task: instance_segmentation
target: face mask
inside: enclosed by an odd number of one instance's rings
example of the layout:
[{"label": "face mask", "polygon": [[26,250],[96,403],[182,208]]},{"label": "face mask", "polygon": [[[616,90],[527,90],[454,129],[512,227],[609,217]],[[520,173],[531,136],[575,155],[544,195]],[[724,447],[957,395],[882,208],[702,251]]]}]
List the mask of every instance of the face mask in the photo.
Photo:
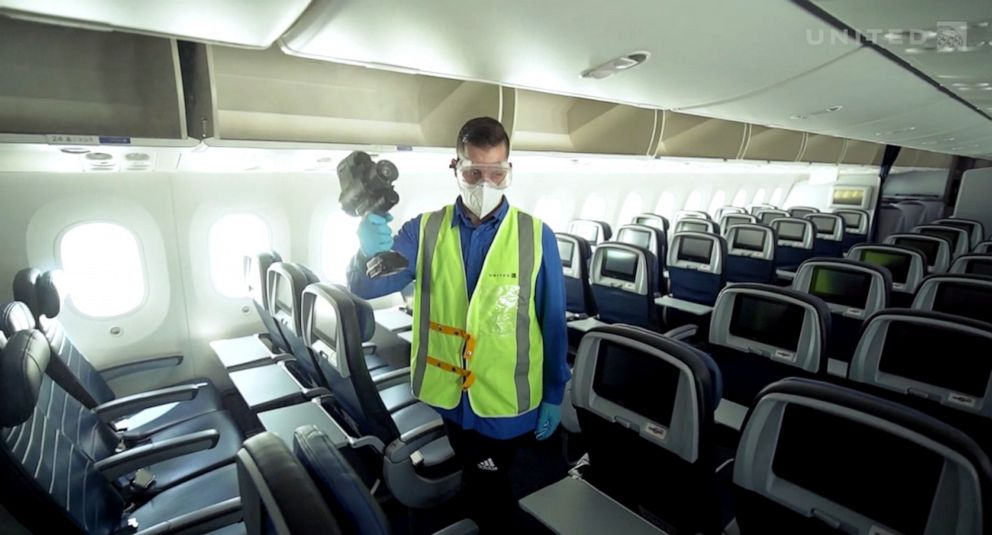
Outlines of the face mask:
[{"label": "face mask", "polygon": [[471,212],[481,219],[494,210],[500,203],[503,196],[504,189],[498,189],[492,188],[482,185],[471,186],[465,185],[459,185],[463,205]]}]

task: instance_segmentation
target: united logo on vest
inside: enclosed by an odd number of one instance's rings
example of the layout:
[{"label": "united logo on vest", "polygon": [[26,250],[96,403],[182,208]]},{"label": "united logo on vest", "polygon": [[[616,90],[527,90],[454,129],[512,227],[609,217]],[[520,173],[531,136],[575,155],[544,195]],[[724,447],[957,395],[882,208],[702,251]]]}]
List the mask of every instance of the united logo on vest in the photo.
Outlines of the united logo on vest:
[{"label": "united logo on vest", "polygon": [[469,301],[458,227],[452,227],[455,206],[449,205],[439,211],[425,214],[421,219],[414,302],[414,323],[411,359],[412,388],[415,395],[429,405],[449,409],[456,407],[465,391],[475,414],[484,417],[512,417],[536,409],[542,398],[543,341],[536,317],[534,291],[542,255],[542,221],[511,207],[498,229],[473,295]]}]

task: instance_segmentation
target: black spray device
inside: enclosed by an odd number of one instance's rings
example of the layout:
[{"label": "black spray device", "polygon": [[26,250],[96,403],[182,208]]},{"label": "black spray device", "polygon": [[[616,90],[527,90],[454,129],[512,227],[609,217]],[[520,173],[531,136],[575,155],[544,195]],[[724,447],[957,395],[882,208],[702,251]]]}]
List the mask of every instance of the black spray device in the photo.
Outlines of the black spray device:
[{"label": "black spray device", "polygon": [[[387,160],[374,161],[366,152],[355,151],[339,163],[337,170],[341,191],[339,199],[342,209],[347,215],[364,218],[369,212],[383,216],[399,202],[399,196],[392,185],[398,177],[398,170],[394,164]],[[385,251],[377,254],[368,260],[366,266],[368,277],[373,278],[394,274],[407,268],[409,264],[407,259],[395,251]]]}]

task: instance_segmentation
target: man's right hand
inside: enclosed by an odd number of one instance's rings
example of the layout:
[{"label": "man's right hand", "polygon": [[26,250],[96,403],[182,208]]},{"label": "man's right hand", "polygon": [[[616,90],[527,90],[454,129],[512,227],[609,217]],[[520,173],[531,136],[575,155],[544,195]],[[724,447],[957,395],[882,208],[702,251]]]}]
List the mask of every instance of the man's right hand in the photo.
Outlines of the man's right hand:
[{"label": "man's right hand", "polygon": [[362,220],[358,228],[358,235],[360,242],[360,247],[363,254],[367,257],[371,257],[378,253],[391,250],[393,243],[393,235],[388,223],[392,221],[393,217],[388,213],[384,216],[372,213],[368,213]]}]

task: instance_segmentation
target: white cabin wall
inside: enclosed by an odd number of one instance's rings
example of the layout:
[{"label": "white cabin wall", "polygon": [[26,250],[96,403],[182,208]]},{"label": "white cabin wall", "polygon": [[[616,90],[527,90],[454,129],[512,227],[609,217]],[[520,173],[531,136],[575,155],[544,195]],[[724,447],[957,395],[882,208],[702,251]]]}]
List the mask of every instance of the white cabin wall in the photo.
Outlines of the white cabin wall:
[{"label": "white cabin wall", "polygon": [[873,174],[840,174],[835,182],[817,183],[807,180],[797,183],[782,206],[786,208],[794,206],[809,206],[817,208],[823,211],[829,211],[831,199],[831,187],[843,185],[873,186],[874,196],[868,202],[868,211],[873,214],[878,188],[880,182],[878,176]]}]

